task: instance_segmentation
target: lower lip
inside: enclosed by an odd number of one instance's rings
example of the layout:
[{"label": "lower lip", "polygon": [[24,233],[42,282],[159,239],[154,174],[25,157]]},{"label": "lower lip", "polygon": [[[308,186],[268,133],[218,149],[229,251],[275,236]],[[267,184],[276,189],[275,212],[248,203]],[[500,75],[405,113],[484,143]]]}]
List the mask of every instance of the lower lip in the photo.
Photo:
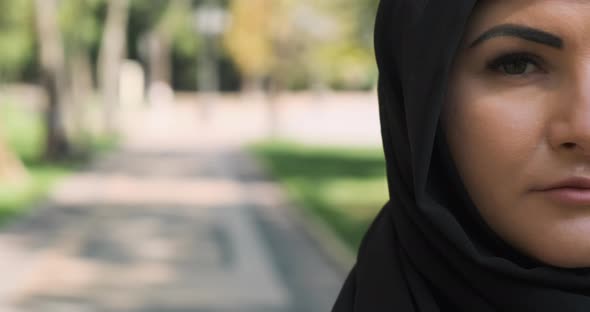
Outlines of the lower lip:
[{"label": "lower lip", "polygon": [[559,188],[555,189],[547,190],[542,192],[552,199],[556,201],[564,204],[579,205],[590,205],[590,189],[568,188]]}]

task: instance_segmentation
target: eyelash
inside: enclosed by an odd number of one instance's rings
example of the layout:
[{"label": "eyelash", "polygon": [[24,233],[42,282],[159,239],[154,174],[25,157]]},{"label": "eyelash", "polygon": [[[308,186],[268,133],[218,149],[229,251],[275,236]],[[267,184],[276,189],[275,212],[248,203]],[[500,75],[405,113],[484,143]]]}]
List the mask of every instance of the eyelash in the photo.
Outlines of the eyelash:
[{"label": "eyelash", "polygon": [[508,53],[500,56],[488,62],[486,67],[493,72],[508,76],[524,76],[528,74],[511,74],[507,73],[502,70],[502,66],[509,64],[514,64],[515,62],[522,61],[526,62],[527,64],[531,64],[535,66],[538,70],[542,70],[541,62],[538,56],[527,52],[516,52],[512,53]]}]

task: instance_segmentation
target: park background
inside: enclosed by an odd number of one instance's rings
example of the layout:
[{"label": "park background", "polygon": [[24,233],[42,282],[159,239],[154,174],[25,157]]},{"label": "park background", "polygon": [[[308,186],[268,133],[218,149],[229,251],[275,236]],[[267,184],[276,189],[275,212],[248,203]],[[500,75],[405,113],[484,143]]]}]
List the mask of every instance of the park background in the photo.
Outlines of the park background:
[{"label": "park background", "polygon": [[373,27],[378,0],[4,0],[0,2],[0,271],[0,309],[8,311],[328,311],[352,263],[364,231],[388,198],[376,96],[377,71],[373,51]]}]

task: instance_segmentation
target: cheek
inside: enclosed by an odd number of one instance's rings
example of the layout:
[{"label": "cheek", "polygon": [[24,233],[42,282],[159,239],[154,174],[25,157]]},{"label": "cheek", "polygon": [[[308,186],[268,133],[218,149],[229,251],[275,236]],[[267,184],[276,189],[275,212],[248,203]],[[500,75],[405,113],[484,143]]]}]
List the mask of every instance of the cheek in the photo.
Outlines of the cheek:
[{"label": "cheek", "polygon": [[545,121],[547,114],[545,102],[549,100],[538,92],[529,92],[522,90],[492,94],[475,86],[462,85],[468,88],[452,92],[448,100],[449,107],[445,121],[445,125],[450,146],[457,164],[465,178],[475,186],[481,183],[508,183],[517,182],[519,176],[526,175],[527,165],[542,149],[544,145]]},{"label": "cheek", "polygon": [[[462,83],[460,89],[451,90],[444,113],[443,123],[450,149],[460,175],[472,199],[484,220],[502,237],[514,246],[539,259],[552,264],[572,264],[571,260],[590,260],[590,255],[579,255],[581,246],[590,246],[587,242],[581,242],[571,238],[583,237],[578,229],[586,227],[590,217],[576,219],[559,217],[560,208],[552,206],[530,195],[531,182],[540,176],[551,174],[547,168],[555,167],[554,159],[547,140],[547,130],[557,103],[561,103],[558,93],[536,89],[528,90],[524,88],[492,93],[474,84]],[[555,240],[547,240],[537,234],[544,232],[549,233]],[[569,249],[563,246],[574,246]]]},{"label": "cheek", "polygon": [[501,232],[513,232],[503,227],[521,223],[525,216],[519,215],[524,211],[513,209],[522,205],[529,187],[530,178],[540,168],[534,164],[541,163],[546,155],[545,126],[551,99],[537,90],[517,89],[500,92],[494,92],[478,87],[476,81],[470,85],[466,83],[458,84],[463,87],[458,90],[452,90],[447,100],[448,105],[444,117],[444,125],[450,149],[460,174],[470,195],[483,217],[492,227]]}]

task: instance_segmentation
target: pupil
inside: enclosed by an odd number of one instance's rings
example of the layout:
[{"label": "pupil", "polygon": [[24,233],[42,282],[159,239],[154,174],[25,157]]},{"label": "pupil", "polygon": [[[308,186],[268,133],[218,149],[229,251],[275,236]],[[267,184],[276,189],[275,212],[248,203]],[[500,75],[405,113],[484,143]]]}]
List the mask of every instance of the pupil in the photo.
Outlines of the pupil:
[{"label": "pupil", "polygon": [[503,66],[506,73],[515,75],[519,74],[523,74],[526,70],[528,64],[526,61],[522,60],[515,60],[515,61],[508,63]]}]

